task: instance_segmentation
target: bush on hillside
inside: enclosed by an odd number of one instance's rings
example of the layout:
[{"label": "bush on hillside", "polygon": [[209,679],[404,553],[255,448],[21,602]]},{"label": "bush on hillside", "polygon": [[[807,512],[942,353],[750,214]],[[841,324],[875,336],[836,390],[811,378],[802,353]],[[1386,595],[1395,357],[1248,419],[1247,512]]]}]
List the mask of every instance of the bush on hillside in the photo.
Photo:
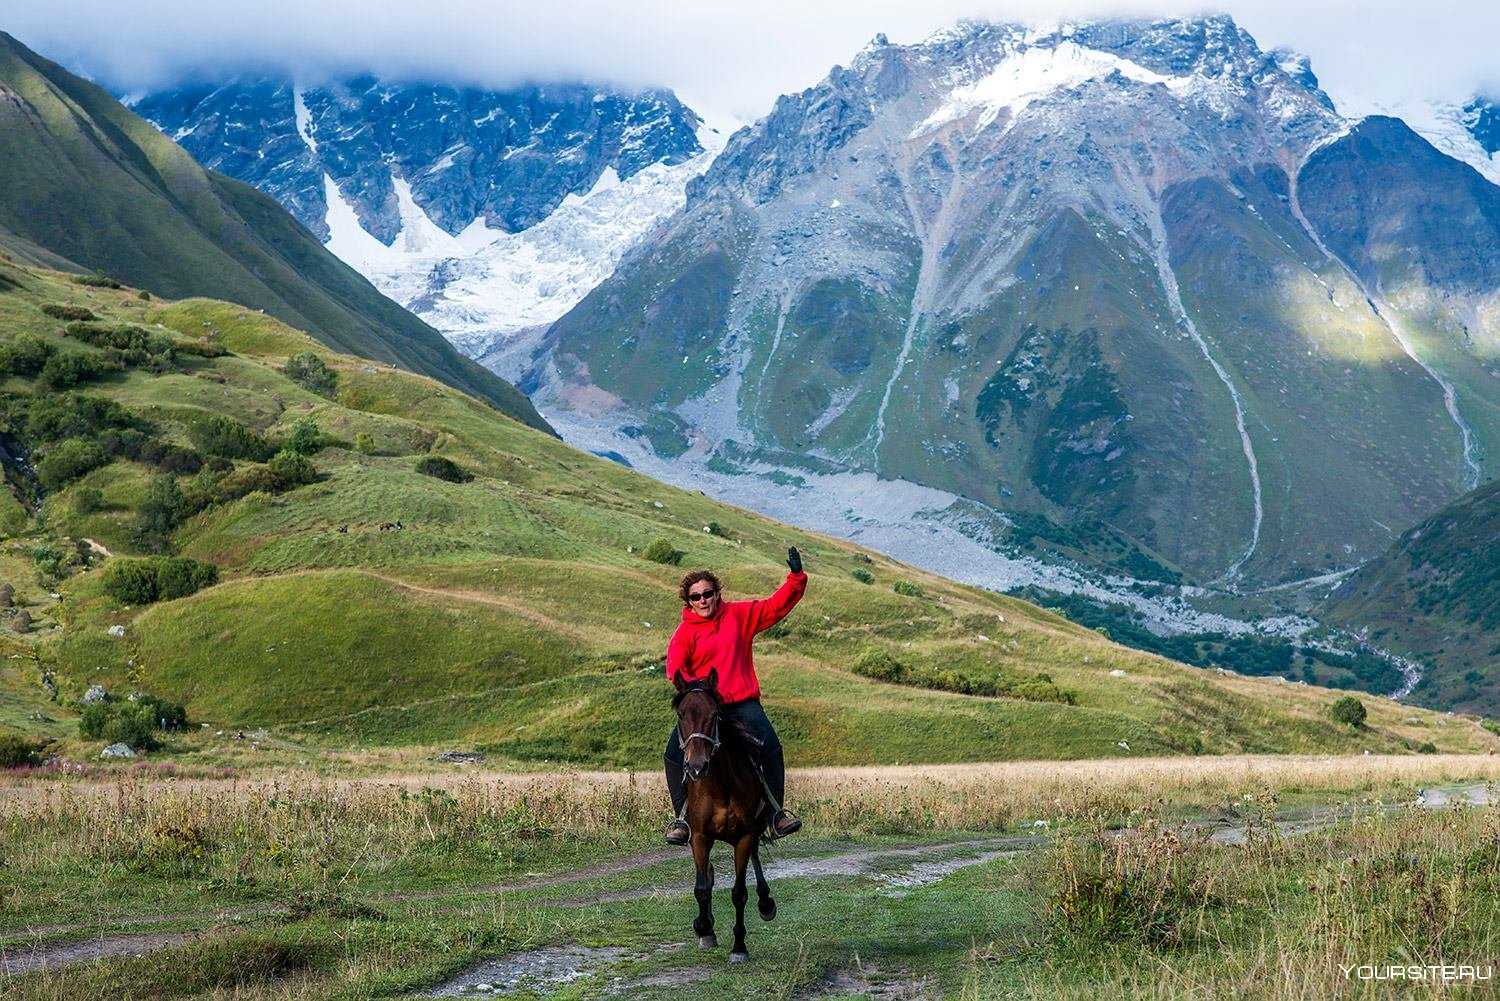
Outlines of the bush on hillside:
[{"label": "bush on hillside", "polygon": [[162,354],[171,355],[174,345],[170,337],[135,324],[78,321],[67,324],[65,332],[68,336],[96,347],[115,349],[124,352],[138,352],[151,355]]},{"label": "bush on hillside", "polygon": [[24,425],[24,436],[32,441],[45,443],[74,437],[96,439],[106,430],[134,429],[143,432],[150,431],[150,424],[133,415],[121,405],[111,400],[79,394],[39,394],[16,401],[11,420]]},{"label": "bush on hillside", "polygon": [[470,482],[473,478],[472,474],[445,457],[433,455],[420,457],[415,466],[417,472],[450,482],[459,483]]},{"label": "bush on hillside", "polygon": [[5,733],[0,735],[0,768],[14,768],[37,764],[38,754],[40,748],[38,744],[18,734]]},{"label": "bush on hillside", "polygon": [[81,736],[110,743],[123,743],[135,750],[152,750],[160,746],[156,736],[158,728],[152,707],[129,702],[112,700],[89,705],[84,708],[79,720],[79,732]]},{"label": "bush on hillside", "polygon": [[319,355],[311,351],[304,351],[290,357],[282,371],[290,379],[310,391],[326,397],[332,397],[336,390],[338,374],[331,370]]},{"label": "bush on hillside", "polygon": [[199,451],[224,458],[265,462],[276,452],[275,446],[265,438],[235,419],[223,415],[213,414],[196,421],[188,432],[190,438]]},{"label": "bush on hillside", "polygon": [[85,321],[94,320],[98,318],[94,312],[86,307],[69,304],[48,303],[41,306],[41,311],[46,315],[55,319],[66,321]]},{"label": "bush on hillside", "polygon": [[55,351],[48,357],[39,374],[39,381],[44,387],[54,390],[67,390],[89,382],[96,381],[111,373],[122,370],[123,365],[101,355],[74,351]]},{"label": "bush on hillside", "polygon": [[293,489],[297,486],[311,483],[317,481],[317,472],[312,462],[305,455],[289,450],[283,450],[275,455],[270,461],[267,466],[275,481],[275,488],[277,492]]},{"label": "bush on hillside", "polygon": [[1033,676],[1015,676],[1005,673],[979,675],[958,669],[911,665],[898,660],[888,652],[878,649],[865,651],[851,666],[855,673],[877,680],[897,684],[969,695],[1014,698],[1029,701],[1075,705],[1077,700],[1076,693],[1058,687],[1046,673],[1039,673]]},{"label": "bush on hillside", "polygon": [[1367,717],[1367,712],[1362,702],[1356,697],[1347,695],[1335,700],[1329,710],[1329,715],[1336,722],[1347,725],[1355,729],[1362,727]]},{"label": "bush on hillside", "polygon": [[58,490],[89,472],[108,463],[110,458],[97,443],[80,438],[70,438],[48,447],[45,453],[36,465],[37,477],[43,488],[49,492]]},{"label": "bush on hillside", "polygon": [[170,600],[187,596],[218,582],[218,572],[216,566],[185,557],[159,557],[140,558],[118,558],[111,560],[103,576],[104,591],[123,604],[133,606],[150,604],[159,600]]},{"label": "bush on hillside", "polygon": [[658,538],[648,545],[644,551],[643,556],[648,560],[667,565],[679,565],[685,553],[677,549],[666,539]]},{"label": "bush on hillside", "polygon": [[79,514],[86,515],[105,510],[107,506],[103,492],[99,488],[88,487],[79,489],[74,498],[75,511]]},{"label": "bush on hillside", "polygon": [[314,455],[325,447],[327,440],[314,422],[309,418],[304,418],[296,423],[290,436],[286,440],[282,448],[288,451],[307,456]]},{"label": "bush on hillside", "polygon": [[83,286],[113,289],[119,289],[123,287],[121,282],[101,272],[95,272],[87,274],[76,275],[73,280],[78,284]]},{"label": "bush on hillside", "polygon": [[375,454],[377,447],[374,437],[367,432],[358,432],[355,437],[355,447],[358,452],[365,455],[371,455]]},{"label": "bush on hillside", "polygon": [[851,576],[856,580],[864,584],[873,584],[875,579],[871,572],[863,568],[856,568],[851,572]]},{"label": "bush on hillside", "polygon": [[926,593],[920,586],[912,582],[905,580],[898,580],[893,585],[893,591],[898,594],[911,597],[923,597]]},{"label": "bush on hillside", "polygon": [[0,346],[0,376],[13,375],[31,378],[40,373],[55,349],[36,335],[22,334],[6,344]]},{"label": "bush on hillside", "polygon": [[184,496],[174,477],[164,474],[154,478],[148,488],[145,497],[139,506],[134,533],[136,541],[147,548],[159,551],[165,548],[168,536],[189,513]]}]

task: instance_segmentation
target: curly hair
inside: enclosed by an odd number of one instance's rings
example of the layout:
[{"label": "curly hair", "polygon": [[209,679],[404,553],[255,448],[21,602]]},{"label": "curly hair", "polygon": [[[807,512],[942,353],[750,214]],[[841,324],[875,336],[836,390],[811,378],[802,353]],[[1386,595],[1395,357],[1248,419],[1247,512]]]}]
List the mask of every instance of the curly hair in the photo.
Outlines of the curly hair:
[{"label": "curly hair", "polygon": [[714,573],[708,570],[699,569],[688,572],[682,579],[679,588],[679,595],[683,604],[687,606],[689,593],[694,584],[704,581],[710,582],[716,591],[721,589],[720,581]]}]

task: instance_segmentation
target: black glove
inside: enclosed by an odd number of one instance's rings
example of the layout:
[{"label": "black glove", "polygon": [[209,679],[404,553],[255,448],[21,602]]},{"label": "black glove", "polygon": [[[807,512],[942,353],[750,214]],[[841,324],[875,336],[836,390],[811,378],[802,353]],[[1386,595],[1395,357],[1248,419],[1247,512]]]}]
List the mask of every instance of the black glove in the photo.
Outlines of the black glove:
[{"label": "black glove", "polygon": [[788,549],[786,562],[791,573],[800,573],[804,571],[800,554],[796,547],[791,547]]}]

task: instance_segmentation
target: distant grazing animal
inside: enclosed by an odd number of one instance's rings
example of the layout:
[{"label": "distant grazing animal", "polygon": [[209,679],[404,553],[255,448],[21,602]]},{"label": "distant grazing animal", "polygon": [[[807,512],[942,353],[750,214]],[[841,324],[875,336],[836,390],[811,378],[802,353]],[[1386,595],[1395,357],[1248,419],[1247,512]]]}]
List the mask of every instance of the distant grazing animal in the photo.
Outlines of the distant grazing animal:
[{"label": "distant grazing animal", "polygon": [[709,857],[713,842],[721,841],[734,848],[735,878],[731,894],[736,913],[731,964],[749,959],[745,941],[744,908],[747,901],[746,866],[752,864],[756,875],[759,915],[768,922],[777,915],[759,856],[759,844],[772,813],[764,805],[764,786],[754,766],[747,737],[732,726],[721,731],[716,669],[703,680],[688,682],[677,679],[674,706],[678,715],[678,740],[682,743],[689,789],[685,814],[692,831],[692,848],[696,869],[695,891],[699,912],[693,923],[701,948],[716,947],[711,900],[715,873]]}]

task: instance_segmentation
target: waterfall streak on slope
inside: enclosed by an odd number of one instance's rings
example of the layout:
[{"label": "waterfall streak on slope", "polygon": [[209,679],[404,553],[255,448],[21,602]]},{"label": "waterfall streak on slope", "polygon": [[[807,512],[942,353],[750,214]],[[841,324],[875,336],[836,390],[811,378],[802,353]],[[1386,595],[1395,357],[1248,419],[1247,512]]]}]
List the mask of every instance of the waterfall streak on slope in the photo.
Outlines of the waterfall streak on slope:
[{"label": "waterfall streak on slope", "polygon": [[1373,312],[1384,323],[1403,352],[1440,386],[1442,391],[1445,409],[1459,431],[1462,445],[1462,459],[1465,466],[1464,481],[1465,491],[1478,487],[1481,477],[1481,469],[1477,456],[1477,444],[1472,428],[1462,415],[1458,407],[1456,389],[1453,384],[1419,356],[1394,311],[1386,301],[1367,286],[1358,274],[1330,251],[1301,209],[1296,178],[1300,175],[1300,166],[1290,181],[1290,208],[1308,236],[1328,260],[1338,265],[1350,278],[1365,297]]},{"label": "waterfall streak on slope", "polygon": [[1171,308],[1186,331],[1228,391],[1234,408],[1235,421],[1248,467],[1252,490],[1253,516],[1249,544],[1239,558],[1225,571],[1220,580],[1227,583],[1233,581],[1258,547],[1264,514],[1262,492],[1257,459],[1248,429],[1242,400],[1226,369],[1214,356],[1185,309],[1176,278],[1169,261],[1164,228],[1159,219],[1152,219],[1153,252],[1160,280]]},{"label": "waterfall streak on slope", "polygon": [[872,461],[877,463],[885,432],[885,417],[895,387],[910,357],[919,325],[931,303],[940,263],[941,252],[952,232],[953,210],[961,185],[957,157],[950,157],[951,175],[948,188],[930,225],[924,223],[920,207],[911,190],[913,182],[910,176],[912,165],[909,160],[902,172],[902,193],[916,233],[921,243],[921,260],[911,302],[909,319],[895,366],[885,386],[869,438],[873,436]]}]

